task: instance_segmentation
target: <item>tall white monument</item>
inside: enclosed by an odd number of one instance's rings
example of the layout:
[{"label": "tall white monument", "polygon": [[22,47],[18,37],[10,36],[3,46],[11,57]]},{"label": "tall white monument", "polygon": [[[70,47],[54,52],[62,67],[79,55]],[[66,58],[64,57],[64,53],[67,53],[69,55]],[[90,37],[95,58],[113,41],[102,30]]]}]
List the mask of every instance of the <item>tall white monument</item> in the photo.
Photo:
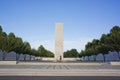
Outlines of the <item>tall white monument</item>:
[{"label": "tall white monument", "polygon": [[61,23],[56,23],[55,26],[55,61],[62,61],[63,59],[63,24]]}]

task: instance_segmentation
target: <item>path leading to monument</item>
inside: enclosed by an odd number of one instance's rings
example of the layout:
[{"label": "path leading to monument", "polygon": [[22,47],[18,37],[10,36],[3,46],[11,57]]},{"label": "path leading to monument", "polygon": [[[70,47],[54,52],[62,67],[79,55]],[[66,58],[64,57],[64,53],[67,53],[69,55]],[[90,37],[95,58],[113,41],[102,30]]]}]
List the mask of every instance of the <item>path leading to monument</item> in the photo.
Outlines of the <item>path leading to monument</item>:
[{"label": "path leading to monument", "polygon": [[0,65],[0,76],[120,76],[120,66],[118,65],[119,66],[105,65],[73,65],[75,64],[71,65],[67,65],[70,63],[65,63],[58,65],[60,63],[55,63],[54,65],[52,64],[44,64],[34,65],[30,65],[26,64],[26,65],[21,64],[13,65]]},{"label": "path leading to monument", "polygon": [[120,70],[46,70],[32,69],[0,69],[0,76],[120,76]]},{"label": "path leading to monument", "polygon": [[120,66],[116,66],[106,65],[97,65],[99,66],[95,65],[0,65],[0,69],[33,69],[46,70],[64,70],[62,71],[67,70],[107,70],[105,69],[112,70],[120,70]]}]

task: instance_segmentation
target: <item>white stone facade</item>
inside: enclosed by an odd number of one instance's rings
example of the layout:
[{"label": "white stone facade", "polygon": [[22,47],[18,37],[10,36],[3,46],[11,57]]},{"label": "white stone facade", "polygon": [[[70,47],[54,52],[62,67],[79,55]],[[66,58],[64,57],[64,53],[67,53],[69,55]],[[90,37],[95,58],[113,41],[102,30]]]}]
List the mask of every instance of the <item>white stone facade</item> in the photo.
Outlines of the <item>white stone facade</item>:
[{"label": "white stone facade", "polygon": [[55,28],[55,61],[62,61],[63,59],[63,24],[61,23],[56,23]]}]

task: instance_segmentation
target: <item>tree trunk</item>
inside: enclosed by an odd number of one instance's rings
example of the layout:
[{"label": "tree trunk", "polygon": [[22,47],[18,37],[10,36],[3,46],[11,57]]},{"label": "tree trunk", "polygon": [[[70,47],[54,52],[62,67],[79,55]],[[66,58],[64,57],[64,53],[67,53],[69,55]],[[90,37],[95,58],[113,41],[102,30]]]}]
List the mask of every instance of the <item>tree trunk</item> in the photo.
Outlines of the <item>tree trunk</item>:
[{"label": "tree trunk", "polygon": [[34,60],[37,60],[35,58],[34,56]]},{"label": "tree trunk", "polygon": [[83,55],[83,60],[84,62],[85,58]]},{"label": "tree trunk", "polygon": [[16,61],[18,61],[20,56],[21,55],[16,53]]},{"label": "tree trunk", "polygon": [[106,59],[105,54],[103,54],[103,59],[105,60],[103,60],[105,63]]},{"label": "tree trunk", "polygon": [[31,54],[30,57],[30,61],[32,57],[32,56]]},{"label": "tree trunk", "polygon": [[119,61],[120,60],[120,56],[119,52],[117,52],[118,56]]},{"label": "tree trunk", "polygon": [[18,65],[19,61],[20,54],[17,54],[16,52],[16,63],[17,61],[16,65],[17,63]]},{"label": "tree trunk", "polygon": [[16,62],[17,60],[17,52],[16,54]]},{"label": "tree trunk", "polygon": [[90,61],[89,56],[88,57],[88,61]]},{"label": "tree trunk", "polygon": [[94,60],[95,62],[96,60],[96,55],[93,56]]},{"label": "tree trunk", "polygon": [[24,62],[26,59],[26,55],[24,55]]},{"label": "tree trunk", "polygon": [[18,61],[18,56],[16,52],[16,61]]},{"label": "tree trunk", "polygon": [[5,61],[7,55],[6,51],[3,51],[3,53],[2,60]]},{"label": "tree trunk", "polygon": [[85,56],[83,56],[83,61],[85,61]]}]

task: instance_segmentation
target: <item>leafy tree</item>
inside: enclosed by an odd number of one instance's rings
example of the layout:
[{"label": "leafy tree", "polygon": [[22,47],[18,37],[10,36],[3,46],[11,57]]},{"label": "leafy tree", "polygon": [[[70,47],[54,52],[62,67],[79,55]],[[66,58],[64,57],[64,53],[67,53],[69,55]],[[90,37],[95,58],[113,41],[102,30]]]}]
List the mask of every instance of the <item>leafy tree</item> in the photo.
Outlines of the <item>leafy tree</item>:
[{"label": "leafy tree", "polygon": [[54,57],[54,56],[53,52],[49,51],[48,49],[47,52],[47,57]]},{"label": "leafy tree", "polygon": [[85,56],[86,56],[84,49],[83,51],[82,49],[79,55],[80,59],[82,56],[84,61],[85,60]]},{"label": "leafy tree", "polygon": [[118,55],[119,61],[120,59],[120,53],[119,55],[120,47],[120,27],[118,26],[114,26],[110,31],[109,41],[109,45],[112,46],[112,51],[116,51]]},{"label": "leafy tree", "polygon": [[2,60],[5,60],[7,54],[6,53],[8,50],[9,52],[8,47],[8,41],[7,34],[4,32],[0,32],[0,49],[2,50],[3,54]]},{"label": "leafy tree", "polygon": [[15,33],[11,33],[8,35],[4,32],[0,32],[0,47],[3,52],[3,54],[2,59],[5,60],[6,58],[7,53],[11,51],[14,51],[15,46],[16,42],[16,38],[14,34]]},{"label": "leafy tree", "polygon": [[96,61],[96,57],[99,53],[98,54],[98,49],[97,48],[100,43],[101,42],[97,39],[93,39],[92,44],[92,48],[91,46],[92,53],[91,54],[93,55],[94,61]]},{"label": "leafy tree", "polygon": [[6,33],[2,32],[2,27],[0,25],[0,49],[2,49],[4,40],[6,39]]},{"label": "leafy tree", "polygon": [[118,26],[114,26],[110,31],[110,33],[118,33],[120,31],[120,27]]},{"label": "leafy tree", "polygon": [[109,51],[116,51],[118,53],[118,57],[120,60],[120,53],[119,55],[120,49],[120,36],[119,38],[120,34],[120,27],[118,26],[114,26],[110,31],[110,33],[106,34],[102,34],[101,38],[100,39],[100,40],[95,39],[94,38],[92,42],[88,42],[85,46],[85,50],[84,50],[80,52],[80,57],[83,56],[83,57],[87,56],[94,55],[94,60],[96,60],[96,55],[102,53],[103,54],[104,62],[106,59],[105,55],[109,53]]},{"label": "leafy tree", "polygon": [[[27,42],[23,42],[22,38],[18,37],[17,38],[13,32],[12,34],[12,32],[7,35],[4,31],[3,33],[2,27],[0,25],[0,49],[1,49],[3,53],[3,57],[2,57],[4,61],[6,58],[7,53],[11,51],[15,51],[16,53],[16,60],[20,59],[19,58],[19,54],[23,53],[21,54],[28,54],[32,55],[31,52],[32,52],[31,49],[32,51],[30,44]],[[17,55],[18,53],[18,57]],[[25,56],[26,59],[26,55]]]},{"label": "leafy tree", "polygon": [[18,37],[16,37],[16,46],[15,44],[16,48],[15,46],[14,50],[16,53],[16,60],[19,60],[20,56],[20,55],[23,51],[24,50],[23,46],[24,46],[22,38]]},{"label": "leafy tree", "polygon": [[48,56],[47,55],[45,48],[41,45],[40,45],[39,49],[38,47],[39,56],[44,57]]},{"label": "leafy tree", "polygon": [[85,54],[88,58],[88,61],[90,61],[89,57],[93,54],[93,49],[91,48],[89,48],[85,50]]},{"label": "leafy tree", "polygon": [[15,49],[16,45],[16,37],[14,33],[9,33],[8,38],[8,46],[10,51],[13,51]]},{"label": "leafy tree", "polygon": [[36,49],[31,49],[30,56],[30,61],[32,57],[32,55],[36,55],[38,53]]},{"label": "leafy tree", "polygon": [[23,52],[24,56],[24,60],[26,60],[26,54],[30,54],[31,47],[29,43],[28,42],[24,42],[24,48]]},{"label": "leafy tree", "polygon": [[0,34],[2,31],[2,26],[0,24]]},{"label": "leafy tree", "polygon": [[96,57],[98,53],[97,46],[99,45],[100,41],[97,39],[93,39],[92,42],[88,42],[85,46],[85,50],[84,53],[86,57],[87,55],[89,61],[89,58],[92,54],[95,62],[96,61]]},{"label": "leafy tree", "polygon": [[106,60],[106,56],[104,55],[108,54],[111,49],[111,47],[107,45],[103,44],[100,44],[97,49],[98,49],[98,52],[102,54],[103,54],[104,63]]},{"label": "leafy tree", "polygon": [[85,46],[85,49],[93,47],[92,46],[92,42],[88,42]]},{"label": "leafy tree", "polygon": [[41,57],[54,57],[54,55],[51,51],[47,50],[41,45],[40,46],[38,49],[38,55]]},{"label": "leafy tree", "polygon": [[79,54],[77,50],[76,49],[72,49],[70,50],[66,50],[68,51],[64,52],[64,57],[79,57]]}]

